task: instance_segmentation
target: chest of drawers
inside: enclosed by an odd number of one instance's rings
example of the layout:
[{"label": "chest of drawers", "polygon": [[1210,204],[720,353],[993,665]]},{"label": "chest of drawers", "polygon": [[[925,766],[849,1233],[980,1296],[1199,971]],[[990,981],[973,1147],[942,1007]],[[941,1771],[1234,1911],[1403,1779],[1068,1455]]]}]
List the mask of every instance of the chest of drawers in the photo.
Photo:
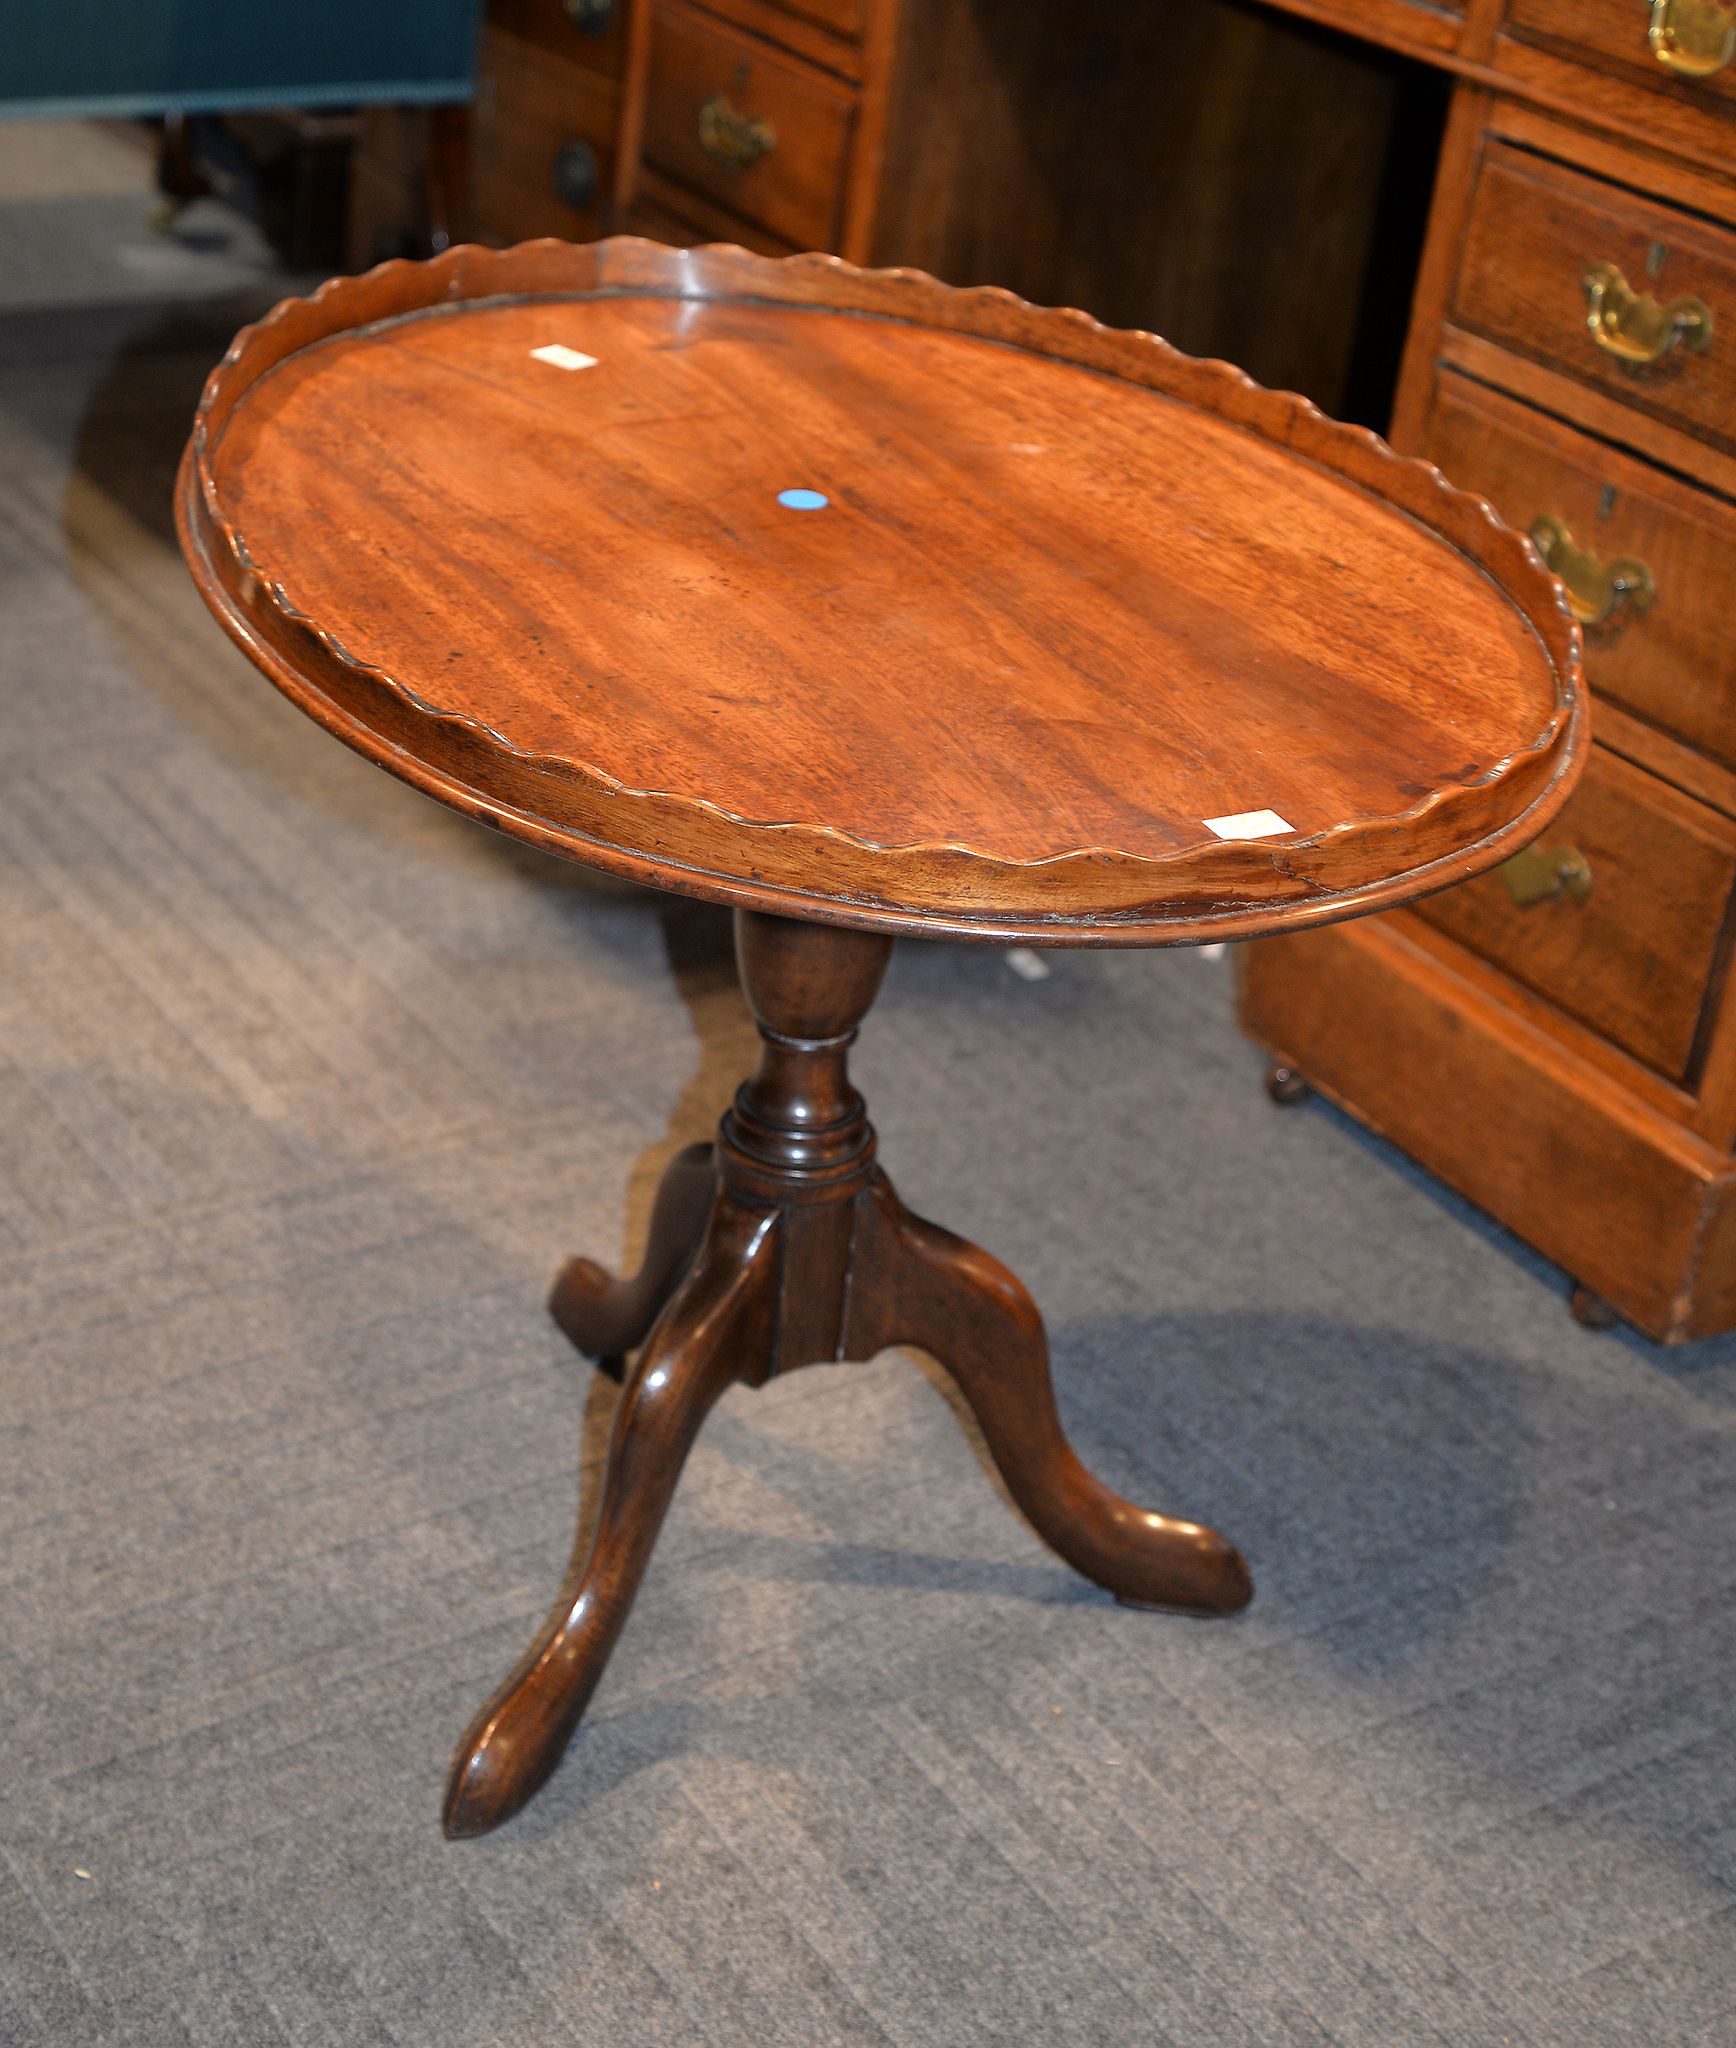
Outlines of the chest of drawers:
[{"label": "chest of drawers", "polygon": [[1279,1060],[1406,1149],[1568,1271],[1587,1317],[1612,1309],[1661,1340],[1736,1327],[1736,1003],[1730,973],[1736,829],[1736,182],[1736,9],[1721,0],[1471,0],[1448,60],[1459,71],[1391,436],[1530,531],[1566,584],[1585,636],[1597,749],[1581,790],[1541,846],[1485,881],[1392,917],[1251,950],[1241,973],[1241,1021]]}]

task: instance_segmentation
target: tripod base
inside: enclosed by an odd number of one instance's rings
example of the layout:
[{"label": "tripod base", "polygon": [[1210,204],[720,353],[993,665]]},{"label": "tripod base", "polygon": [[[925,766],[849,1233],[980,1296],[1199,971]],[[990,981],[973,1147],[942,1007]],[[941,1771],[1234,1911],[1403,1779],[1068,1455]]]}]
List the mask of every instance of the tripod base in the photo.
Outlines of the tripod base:
[{"label": "tripod base", "polygon": [[758,1385],[776,1373],[815,1362],[870,1358],[894,1344],[920,1347],[947,1369],[968,1403],[1011,1495],[1042,1538],[1073,1567],[1132,1606],[1229,1613],[1247,1603],[1252,1585],[1240,1554],[1213,1530],[1129,1505],[1090,1475],[1069,1446],[1056,1411],[1042,1320],[1020,1281],[988,1254],[906,1211],[874,1159],[874,1136],[844,1070],[847,1048],[879,985],[891,943],[880,936],[738,913],[738,959],[765,1045],[759,1074],[741,1090],[714,1147],[691,1147],[671,1161],[658,1192],[644,1264],[633,1278],[615,1281],[588,1260],[573,1260],[557,1279],[550,1308],[578,1349],[603,1362],[640,1348],[619,1398],[592,1550],[525,1657],[472,1723],[455,1757],[443,1813],[448,1836],[484,1834],[519,1810],[555,1769],[596,1687],[633,1600],[687,1452],[714,1400],[736,1380]]}]

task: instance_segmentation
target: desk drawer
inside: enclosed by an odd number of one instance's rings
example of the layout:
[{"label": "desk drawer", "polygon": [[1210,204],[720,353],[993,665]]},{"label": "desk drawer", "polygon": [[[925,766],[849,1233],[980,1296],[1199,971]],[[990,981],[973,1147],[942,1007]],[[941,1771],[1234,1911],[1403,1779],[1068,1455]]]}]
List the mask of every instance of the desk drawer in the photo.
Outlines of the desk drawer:
[{"label": "desk drawer", "polygon": [[832,249],[839,231],[855,98],[848,89],[756,39],[669,3],[654,7],[645,137],[645,159],[663,173],[800,248]]},{"label": "desk drawer", "polygon": [[1586,53],[1610,63],[1648,86],[1736,103],[1736,0],[1661,0],[1654,7],[1645,0],[1510,0],[1508,28],[1528,38],[1558,43],[1570,54]]},{"label": "desk drawer", "polygon": [[1595,749],[1580,788],[1540,843],[1540,851],[1579,854],[1590,876],[1583,900],[1566,890],[1521,908],[1502,869],[1418,904],[1418,914],[1553,1004],[1675,1081],[1687,1080],[1699,1019],[1722,960],[1721,941],[1736,868],[1736,824],[1602,749]]},{"label": "desk drawer", "polygon": [[610,189],[617,122],[617,87],[599,72],[550,55],[541,48],[489,24],[483,42],[484,90],[479,97],[472,127],[473,209],[477,231],[507,244],[539,235],[584,241],[605,232],[604,204]]},{"label": "desk drawer", "polygon": [[[1439,372],[1423,450],[1454,482],[1488,497],[1510,524],[1529,532],[1541,516],[1559,522],[1556,564],[1569,582],[1585,632],[1587,673],[1596,691],[1736,767],[1736,624],[1729,601],[1736,588],[1736,513],[1726,504],[1444,368]],[[1561,552],[1564,544],[1582,555],[1578,562]]]},{"label": "desk drawer", "polygon": [[[1736,448],[1736,235],[1504,143],[1492,143],[1480,169],[1451,316],[1457,324],[1620,399],[1624,404],[1726,449]],[[1605,331],[1595,337],[1589,317],[1595,294],[1589,279],[1600,283]]]}]

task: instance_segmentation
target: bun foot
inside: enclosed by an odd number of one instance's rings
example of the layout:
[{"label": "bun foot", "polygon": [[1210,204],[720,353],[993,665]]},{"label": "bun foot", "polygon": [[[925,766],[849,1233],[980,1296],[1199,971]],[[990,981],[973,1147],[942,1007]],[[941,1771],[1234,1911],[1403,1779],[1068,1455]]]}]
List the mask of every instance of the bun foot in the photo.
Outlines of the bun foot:
[{"label": "bun foot", "polygon": [[1281,1106],[1294,1106],[1307,1100],[1313,1093],[1311,1085],[1299,1071],[1285,1064],[1275,1062],[1268,1066],[1264,1079],[1265,1089],[1271,1099]]},{"label": "bun foot", "polygon": [[1619,1320],[1615,1310],[1605,1299],[1581,1283],[1573,1283],[1569,1297],[1569,1308],[1573,1318],[1585,1328],[1599,1332],[1611,1330]]}]

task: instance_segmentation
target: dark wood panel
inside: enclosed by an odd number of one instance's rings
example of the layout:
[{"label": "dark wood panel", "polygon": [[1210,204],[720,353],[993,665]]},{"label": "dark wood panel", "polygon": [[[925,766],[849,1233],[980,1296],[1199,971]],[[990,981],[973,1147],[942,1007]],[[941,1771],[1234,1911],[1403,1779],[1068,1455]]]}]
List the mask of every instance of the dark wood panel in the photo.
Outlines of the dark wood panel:
[{"label": "dark wood panel", "polygon": [[796,253],[794,246],[667,179],[653,169],[644,172],[623,230],[677,247],[691,247],[716,242],[735,244],[765,255],[779,257]]},{"label": "dark wood panel", "polygon": [[1286,11],[1355,36],[1438,61],[1443,56],[1458,49],[1464,29],[1465,0],[1439,0],[1439,4],[1429,4],[1429,0],[1273,0]]},{"label": "dark wood panel", "polygon": [[635,0],[617,0],[602,31],[580,27],[561,0],[489,0],[487,19],[491,25],[549,52],[559,60],[584,66],[618,80],[625,66],[628,15]]},{"label": "dark wood panel", "polygon": [[814,0],[811,6],[804,0],[699,0],[707,13],[840,76],[859,83],[863,79],[866,54],[863,41],[873,35],[877,16],[891,21],[919,0]]},{"label": "dark wood panel", "polygon": [[[603,232],[617,110],[616,87],[596,73],[492,26],[484,34],[486,89],[479,101],[473,123],[473,211],[477,233],[504,243],[548,234],[581,241]],[[590,148],[597,167],[596,198],[583,208],[574,205],[557,190],[557,156],[567,147]]]},{"label": "dark wood panel", "polygon": [[868,0],[769,0],[769,5],[778,13],[809,22],[847,39],[859,39],[864,31]]},{"label": "dark wood panel", "polygon": [[1226,356],[1268,384],[1299,389],[1336,414],[1385,425],[1445,100],[1439,79],[1367,47],[1270,11],[1209,0],[1188,7],[1151,5],[1149,0],[1027,0],[989,7],[972,0],[927,0],[907,13],[900,43],[873,260],[920,265],[957,284],[1000,283],[1042,302],[1078,304],[1108,322],[1148,327],[1193,352]]}]

